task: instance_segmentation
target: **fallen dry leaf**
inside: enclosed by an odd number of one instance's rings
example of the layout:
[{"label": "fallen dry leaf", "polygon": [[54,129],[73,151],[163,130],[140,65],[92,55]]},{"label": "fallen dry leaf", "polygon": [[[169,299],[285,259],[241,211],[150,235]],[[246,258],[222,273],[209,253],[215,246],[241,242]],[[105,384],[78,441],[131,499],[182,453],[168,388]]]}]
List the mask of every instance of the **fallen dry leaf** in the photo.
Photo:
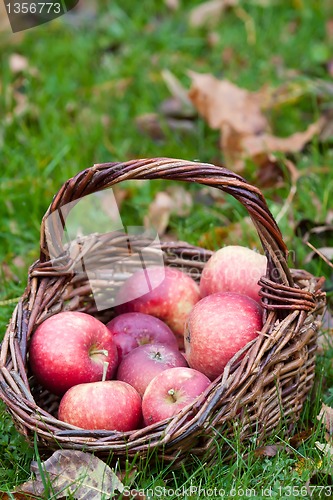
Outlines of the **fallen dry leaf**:
[{"label": "fallen dry leaf", "polygon": [[278,451],[285,448],[285,445],[280,444],[278,445],[269,445],[257,448],[254,452],[257,457],[273,457],[277,455]]},{"label": "fallen dry leaf", "polygon": [[165,136],[162,126],[160,122],[160,118],[158,114],[154,113],[146,113],[137,117],[135,120],[136,125],[139,131],[145,135],[147,135],[152,139],[157,142],[163,140]]},{"label": "fallen dry leaf", "polygon": [[197,116],[196,110],[192,107],[192,108],[185,106],[178,98],[172,97],[163,101],[159,107],[159,112],[168,119],[173,118],[178,120],[182,120],[184,119],[188,120],[193,119]]},{"label": "fallen dry leaf", "polygon": [[137,117],[135,120],[138,130],[145,135],[147,135],[153,140],[157,142],[164,140],[166,135],[165,132],[166,129],[176,131],[181,134],[186,134],[195,132],[195,126],[192,120],[186,119],[178,119],[167,116],[163,118],[163,117],[156,113],[147,113]]},{"label": "fallen dry leaf", "polygon": [[59,499],[65,496],[71,495],[71,498],[79,500],[89,498],[89,500],[99,500],[104,496],[110,499],[116,490],[121,493],[124,489],[124,485],[119,480],[111,468],[98,458],[90,454],[79,451],[67,450],[57,450],[50,458],[41,464],[43,471],[43,476],[41,475],[39,466],[36,462],[32,462],[31,466],[31,470],[35,475],[36,479],[27,482],[19,486],[14,493],[19,494],[24,494],[44,497],[45,489],[45,483],[49,485],[53,493],[52,498]]},{"label": "fallen dry leaf", "polygon": [[327,431],[331,434],[333,434],[333,408],[332,408],[327,405],[323,403],[322,402],[322,407],[319,414],[318,413],[317,419],[325,425]]},{"label": "fallen dry leaf", "polygon": [[329,444],[325,444],[317,442],[315,442],[316,447],[325,455],[328,456],[329,459],[332,460],[332,466],[333,464],[333,446]]},{"label": "fallen dry leaf", "polygon": [[291,437],[289,442],[290,446],[297,449],[298,448],[308,439],[312,436],[313,432],[313,428],[309,428],[305,430],[300,432],[299,432]]},{"label": "fallen dry leaf", "polygon": [[319,119],[318,121],[312,124],[303,132],[297,132],[288,137],[283,138],[274,136],[268,133],[264,133],[257,136],[253,135],[244,137],[241,141],[242,150],[244,151],[246,156],[253,158],[262,154],[276,151],[285,153],[292,152],[297,152],[303,149],[303,148],[315,135],[319,133],[323,125],[324,121],[323,119]]},{"label": "fallen dry leaf", "polygon": [[[196,111],[188,95],[187,90],[173,73],[167,69],[162,71],[162,77],[172,97],[167,101],[170,107],[170,101],[172,102],[173,110],[172,114],[167,112],[168,111],[167,107],[162,105],[161,111],[168,116],[172,116],[178,118],[194,118],[196,115]],[[178,108],[176,112],[175,111],[176,106]]]},{"label": "fallen dry leaf", "polygon": [[173,200],[167,193],[163,192],[159,192],[153,201],[150,205],[149,210],[147,215],[144,219],[144,224],[147,229],[153,227],[157,232],[160,235],[164,233],[167,227],[173,207]]},{"label": "fallen dry leaf", "polygon": [[[309,125],[305,131],[295,133],[288,137],[278,137],[272,134],[269,121],[263,112],[276,106],[277,93],[266,86],[255,92],[240,88],[227,80],[218,80],[213,75],[190,72],[192,83],[189,96],[195,106],[211,128],[220,130],[221,134],[220,146],[225,156],[226,164],[236,171],[242,171],[245,159],[250,158],[259,165],[262,165],[273,152],[282,152],[287,153],[300,151],[315,135],[320,133],[326,120],[322,117],[316,122]],[[282,92],[278,98],[279,104],[288,98],[288,94]]]},{"label": "fallen dry leaf", "polygon": [[272,154],[264,158],[260,163],[259,168],[256,173],[256,184],[259,189],[263,189],[271,187],[280,187],[285,185],[284,172],[280,163],[276,161],[276,157]]},{"label": "fallen dry leaf", "polygon": [[1,492],[0,490],[0,500],[14,500],[12,499],[19,500],[35,500],[41,498],[45,498],[43,497],[34,495],[32,496],[26,493],[23,494],[15,492],[11,492],[10,495],[5,492]]},{"label": "fallen dry leaf", "polygon": [[267,119],[261,109],[261,104],[264,99],[264,93],[268,95],[267,90],[256,92],[251,92],[245,89],[240,88],[228,80],[219,80],[212,75],[208,74],[200,74],[190,71],[189,74],[192,80],[192,86],[189,93],[189,97],[199,112],[207,121],[210,127],[217,130],[225,125],[232,128],[239,134],[260,134],[267,130],[269,124]]},{"label": "fallen dry leaf", "polygon": [[238,0],[210,0],[200,4],[196,7],[191,10],[189,20],[191,27],[197,27],[209,26],[211,27],[217,24],[225,10],[238,4]]},{"label": "fallen dry leaf", "polygon": [[170,217],[172,214],[176,214],[181,217],[189,215],[192,207],[192,198],[189,192],[180,186],[172,186],[166,191],[158,192],[150,206],[147,214],[144,219],[144,225],[147,229],[154,228],[159,235],[163,235],[165,232],[169,223]]}]

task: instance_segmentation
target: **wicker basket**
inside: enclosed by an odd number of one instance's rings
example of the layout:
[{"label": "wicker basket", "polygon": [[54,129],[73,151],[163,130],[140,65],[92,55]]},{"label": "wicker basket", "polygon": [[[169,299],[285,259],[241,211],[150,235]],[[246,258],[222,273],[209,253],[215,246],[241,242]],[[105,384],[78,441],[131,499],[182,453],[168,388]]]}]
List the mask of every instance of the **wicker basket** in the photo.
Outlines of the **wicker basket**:
[{"label": "wicker basket", "polygon": [[[98,164],[81,172],[65,183],[56,195],[43,219],[41,230],[40,257],[30,268],[27,287],[13,314],[1,346],[0,359],[0,396],[6,404],[18,429],[32,443],[36,435],[41,450],[64,448],[90,451],[104,457],[113,452],[114,458],[121,459],[137,455],[143,458],[154,455],[178,466],[193,454],[209,462],[216,454],[227,459],[232,452],[227,443],[237,434],[241,442],[261,443],[263,439],[283,427],[285,436],[292,433],[314,379],[317,333],[325,302],[325,295],[321,290],[322,281],[302,270],[291,270],[287,264],[287,250],[279,230],[260,191],[239,176],[224,168],[208,164],[168,158],[155,158],[116,163]],[[45,221],[62,207],[84,196],[104,189],[129,179],[160,179],[193,182],[214,187],[232,195],[247,209],[259,236],[268,261],[267,274],[261,280],[261,294],[264,307],[264,326],[257,340],[249,344],[230,361],[221,376],[194,402],[173,418],[151,426],[125,433],[106,431],[89,431],[76,428],[57,419],[58,398],[37,385],[29,370],[28,355],[29,340],[36,326],[48,317],[63,310],[77,310],[93,314],[106,321],[112,317],[112,307],[98,315],[86,274],[73,273],[74,261],[81,258],[79,240],[77,244],[78,252],[70,253],[62,248],[61,238],[64,222],[54,217],[52,230],[59,235],[57,243],[60,257],[51,262],[47,240]],[[211,252],[191,245],[167,242],[162,244],[163,256],[166,265],[178,266],[197,279]],[[120,252],[119,239],[105,235],[97,237],[89,252],[106,265]]]}]

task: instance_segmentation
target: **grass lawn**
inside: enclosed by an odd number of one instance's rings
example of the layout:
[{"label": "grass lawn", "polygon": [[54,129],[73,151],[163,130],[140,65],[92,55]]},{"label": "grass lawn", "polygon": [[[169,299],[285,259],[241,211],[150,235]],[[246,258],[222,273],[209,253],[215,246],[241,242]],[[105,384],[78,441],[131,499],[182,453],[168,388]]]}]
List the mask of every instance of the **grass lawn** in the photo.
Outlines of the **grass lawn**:
[{"label": "grass lawn", "polygon": [[[71,14],[22,34],[21,39],[0,31],[0,339],[4,332],[15,304],[25,287],[28,268],[39,256],[39,234],[41,219],[54,195],[64,182],[79,171],[96,163],[144,157],[166,156],[223,163],[223,153],[218,149],[219,134],[198,117],[193,120],[188,130],[172,127],[161,110],[161,105],[171,95],[162,73],[167,69],[188,89],[190,85],[189,70],[228,79],[239,86],[254,91],[265,85],[276,87],[290,81],[300,91],[298,96],[271,111],[270,118],[275,134],[285,136],[303,130],[323,113],[332,114],[333,67],[333,6],[329,0],[294,0],[240,1],[237,9],[228,8],[215,26],[192,27],[189,22],[190,10],[201,2],[197,0],[179,1],[178,9],[172,10],[163,1],[149,0],[138,2],[114,0],[99,2],[96,15],[92,17],[83,8],[80,14]],[[237,452],[237,459],[231,464],[221,464],[217,456],[216,465],[208,469],[196,458],[191,469],[174,472],[147,466],[137,474],[134,487],[156,492],[166,490],[160,498],[177,498],[176,488],[191,488],[183,498],[203,498],[202,488],[213,492],[210,498],[221,498],[220,490],[225,490],[225,498],[302,498],[309,498],[308,484],[317,495],[332,496],[332,463],[315,446],[316,441],[325,442],[325,429],[316,419],[323,401],[333,405],[332,349],[328,346],[318,354],[316,389],[306,405],[297,432],[306,431],[308,438],[302,445],[284,447],[283,434],[266,442],[270,445],[280,445],[274,457],[256,456],[255,449],[245,450],[236,442],[230,444]],[[301,239],[306,228],[333,225],[333,143],[328,134],[323,140],[314,139],[299,152],[290,156],[300,174],[292,201],[286,211],[283,207],[292,185],[288,173],[272,174],[266,184],[252,161],[247,163],[243,175],[255,183],[259,181],[273,214],[279,217],[279,225],[293,257],[293,265],[325,277],[329,298],[333,288],[333,270],[319,258],[308,259],[310,250]],[[217,246],[227,244],[235,229],[234,223],[242,223],[246,212],[234,201],[217,202],[197,186],[185,185],[192,198],[191,213],[184,217],[176,213],[171,216],[168,229],[173,236],[191,243]],[[29,449],[14,427],[4,405],[0,403],[0,490],[9,491],[30,477],[30,461],[36,458],[36,450]],[[126,222],[142,222],[157,192],[168,188],[165,180],[141,185],[130,183],[125,186],[121,212]],[[313,235],[312,243],[317,247],[333,247],[333,232],[329,230]],[[148,133],[145,115],[154,113],[160,117],[161,130]],[[250,232],[245,223],[243,234],[237,236],[240,244],[247,245]],[[25,69],[17,70],[15,59],[17,53],[25,58]]]}]

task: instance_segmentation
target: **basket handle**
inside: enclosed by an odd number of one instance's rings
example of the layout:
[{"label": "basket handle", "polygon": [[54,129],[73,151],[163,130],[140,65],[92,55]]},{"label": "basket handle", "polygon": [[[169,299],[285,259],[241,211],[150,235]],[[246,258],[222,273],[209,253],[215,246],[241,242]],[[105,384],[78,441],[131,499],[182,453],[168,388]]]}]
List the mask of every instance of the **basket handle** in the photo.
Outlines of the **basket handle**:
[{"label": "basket handle", "polygon": [[[79,199],[82,197],[110,187],[122,181],[133,179],[158,179],[194,182],[214,187],[232,195],[246,208],[256,229],[268,260],[266,279],[286,287],[293,287],[294,283],[287,262],[288,252],[280,231],[272,215],[260,190],[250,184],[240,176],[222,167],[209,164],[179,159],[163,158],[153,158],[149,159],[139,159],[123,162],[96,164],[92,167],[84,170],[65,182],[54,198],[43,218],[41,227],[40,250],[40,264],[45,263],[51,258],[47,245],[46,231],[52,230],[52,234],[56,235],[58,249],[60,254],[63,249],[61,239],[65,221],[62,220],[59,228],[59,209],[69,203]],[[56,213],[58,217],[49,217]]]}]

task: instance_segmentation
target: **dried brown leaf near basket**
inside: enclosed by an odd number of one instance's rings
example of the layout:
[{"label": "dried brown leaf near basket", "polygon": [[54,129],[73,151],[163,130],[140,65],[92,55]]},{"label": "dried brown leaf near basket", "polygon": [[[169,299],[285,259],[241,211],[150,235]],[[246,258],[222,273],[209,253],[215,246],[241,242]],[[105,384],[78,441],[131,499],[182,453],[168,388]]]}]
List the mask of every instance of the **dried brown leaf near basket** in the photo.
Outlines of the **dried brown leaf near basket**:
[{"label": "dried brown leaf near basket", "polygon": [[[0,359],[0,396],[6,404],[18,429],[31,443],[36,435],[40,449],[71,448],[94,452],[101,456],[108,456],[112,451],[114,457],[120,459],[137,455],[143,458],[153,455],[178,465],[193,454],[205,460],[212,460],[218,451],[220,457],[228,457],[232,452],[227,443],[236,435],[244,443],[255,440],[257,444],[282,426],[286,435],[291,434],[313,383],[317,342],[317,334],[326,297],[321,288],[322,280],[302,270],[290,270],[287,263],[287,250],[278,227],[274,220],[260,191],[239,176],[224,168],[192,161],[164,158],[154,158],[115,163],[98,164],[81,172],[64,184],[54,198],[42,221],[40,247],[40,259],[29,268],[27,287],[13,314],[1,346]],[[193,182],[217,188],[235,197],[247,210],[257,231],[268,260],[267,273],[261,280],[261,293],[264,310],[264,325],[258,339],[249,344],[230,361],[221,376],[193,403],[169,420],[130,432],[122,433],[114,431],[89,431],[76,428],[57,419],[58,398],[37,385],[29,370],[28,354],[30,338],[38,324],[48,317],[63,310],[76,310],[94,314],[106,322],[112,315],[112,308],[98,313],[92,296],[90,284],[84,272],[79,275],[73,271],[75,262],[82,257],[82,248],[79,239],[70,252],[62,247],[62,237],[65,221],[56,214],[71,202],[129,179],[160,179]],[[204,264],[211,255],[210,251],[182,243],[161,243],[165,265],[178,266],[198,280]],[[122,250],[121,236],[100,235],[90,244],[89,251],[107,267]],[[50,229],[56,237],[52,242],[59,257],[53,260],[49,257],[54,254],[47,237]],[[109,277],[104,284],[110,290],[120,282]]]}]

